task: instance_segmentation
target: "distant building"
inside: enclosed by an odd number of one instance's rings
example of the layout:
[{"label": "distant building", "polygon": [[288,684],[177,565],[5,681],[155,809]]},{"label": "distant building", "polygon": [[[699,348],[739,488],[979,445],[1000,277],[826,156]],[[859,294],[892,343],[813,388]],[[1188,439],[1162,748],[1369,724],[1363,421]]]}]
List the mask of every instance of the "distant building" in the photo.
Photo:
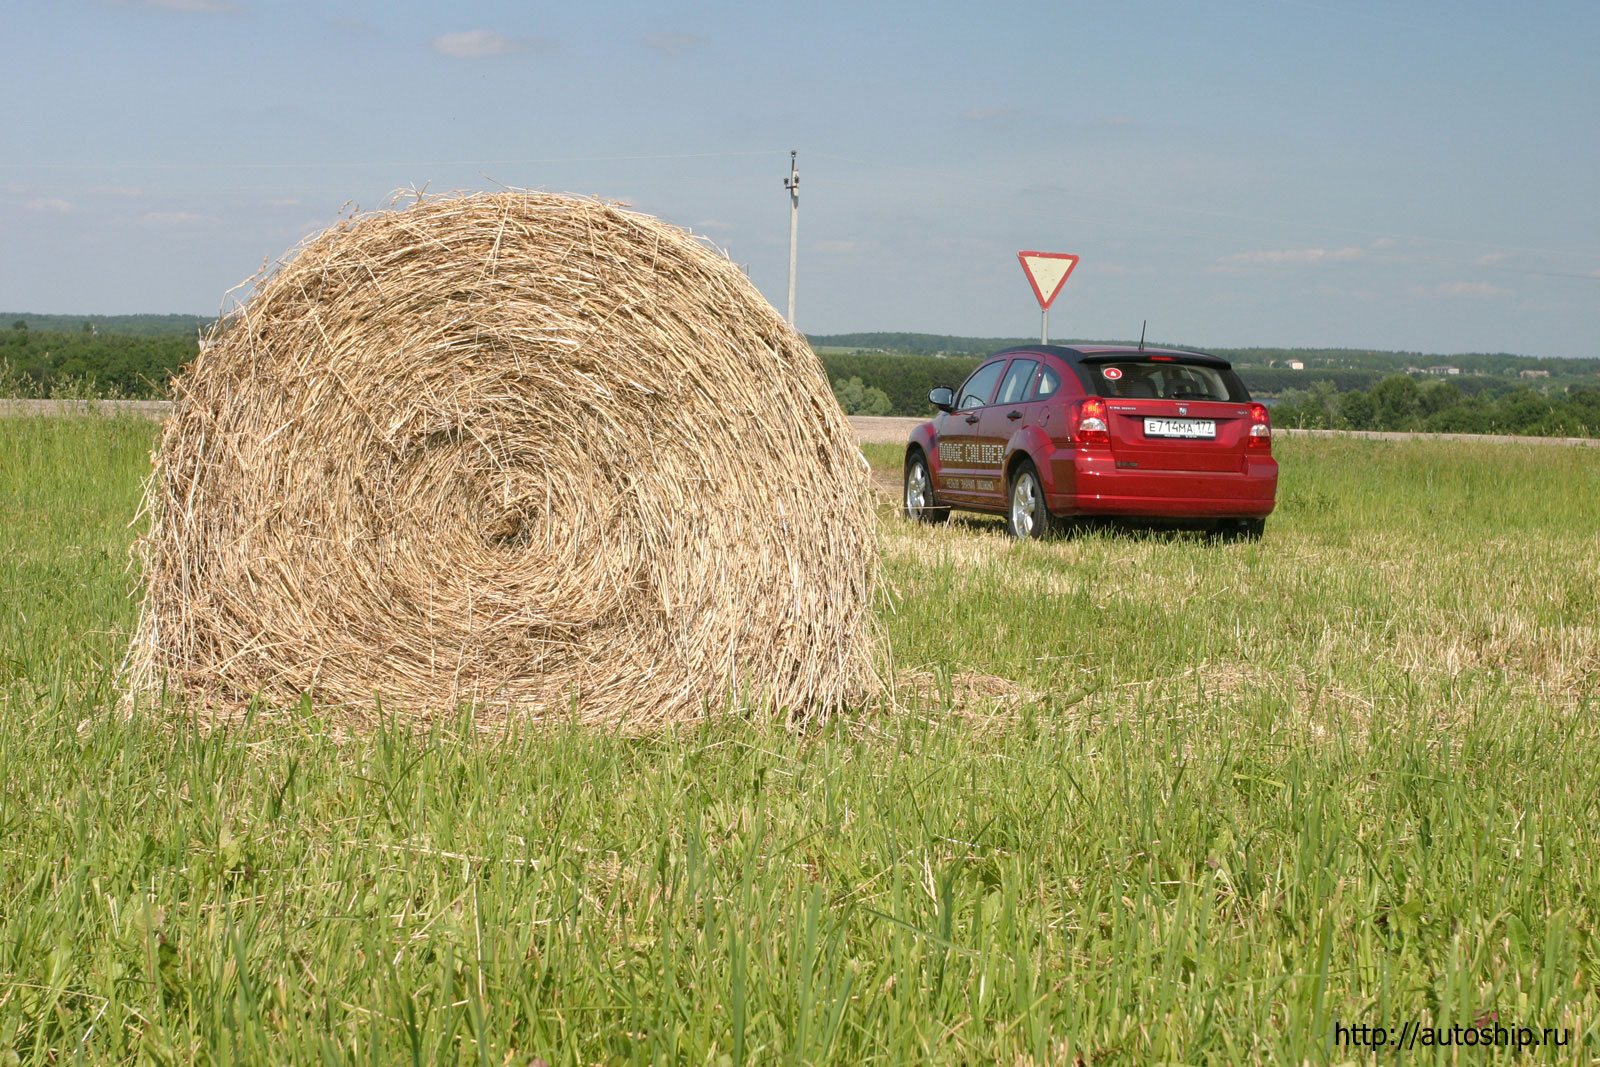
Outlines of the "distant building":
[{"label": "distant building", "polygon": [[1299,371],[1306,369],[1303,361],[1300,360],[1290,359],[1287,364],[1289,369]]},{"label": "distant building", "polygon": [[1427,373],[1437,376],[1459,375],[1461,372],[1459,368],[1454,366],[1440,365],[1427,368]]},{"label": "distant building", "polygon": [[1519,377],[1523,379],[1528,379],[1547,378],[1551,376],[1549,370],[1535,369],[1530,369],[1520,371]]}]

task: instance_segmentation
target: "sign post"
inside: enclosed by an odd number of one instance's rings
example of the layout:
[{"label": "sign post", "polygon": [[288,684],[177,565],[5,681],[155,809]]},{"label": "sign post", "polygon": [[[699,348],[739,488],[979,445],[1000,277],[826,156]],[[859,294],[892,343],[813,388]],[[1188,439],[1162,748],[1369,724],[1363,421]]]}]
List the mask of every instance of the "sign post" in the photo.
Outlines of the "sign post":
[{"label": "sign post", "polygon": [[1071,254],[1030,251],[1018,252],[1018,258],[1041,307],[1041,344],[1048,344],[1048,310],[1079,260],[1077,255]]}]

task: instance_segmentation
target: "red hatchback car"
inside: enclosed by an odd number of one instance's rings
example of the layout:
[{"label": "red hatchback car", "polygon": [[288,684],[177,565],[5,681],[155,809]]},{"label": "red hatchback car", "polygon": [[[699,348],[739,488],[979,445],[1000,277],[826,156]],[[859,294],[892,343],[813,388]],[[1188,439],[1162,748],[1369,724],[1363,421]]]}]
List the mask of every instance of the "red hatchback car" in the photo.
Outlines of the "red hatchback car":
[{"label": "red hatchback car", "polygon": [[951,508],[1006,514],[1011,533],[1018,538],[1047,536],[1063,519],[1086,516],[1204,521],[1226,537],[1258,539],[1275,504],[1277,477],[1267,408],[1253,401],[1228,361],[1203,353],[1151,348],[1040,345],[1007,350],[991,356],[956,390],[935,388],[928,399],[942,413],[913,430],[904,462],[904,509],[908,517],[926,522],[945,521]]}]

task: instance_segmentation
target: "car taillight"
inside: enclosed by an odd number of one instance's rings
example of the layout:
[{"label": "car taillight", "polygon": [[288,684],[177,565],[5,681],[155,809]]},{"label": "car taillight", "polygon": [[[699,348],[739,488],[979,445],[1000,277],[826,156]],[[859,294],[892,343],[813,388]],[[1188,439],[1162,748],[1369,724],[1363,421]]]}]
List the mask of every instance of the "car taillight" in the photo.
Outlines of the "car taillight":
[{"label": "car taillight", "polygon": [[1250,407],[1251,425],[1247,435],[1246,444],[1248,448],[1263,449],[1270,451],[1271,443],[1271,430],[1268,409],[1260,403],[1252,403]]},{"label": "car taillight", "polygon": [[1106,401],[1099,397],[1090,397],[1082,401],[1078,408],[1076,426],[1072,436],[1076,444],[1109,444],[1108,423],[1108,411]]}]

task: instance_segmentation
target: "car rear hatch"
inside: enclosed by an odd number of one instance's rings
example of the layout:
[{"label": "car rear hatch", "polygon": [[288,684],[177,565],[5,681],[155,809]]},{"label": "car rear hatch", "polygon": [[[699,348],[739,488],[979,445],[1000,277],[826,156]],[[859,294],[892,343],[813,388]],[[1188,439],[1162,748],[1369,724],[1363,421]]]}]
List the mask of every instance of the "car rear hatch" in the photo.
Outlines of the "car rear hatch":
[{"label": "car rear hatch", "polygon": [[1154,353],[1121,353],[1084,357],[1078,369],[1087,393],[1105,398],[1108,410],[1107,430],[1118,469],[1205,472],[1227,472],[1244,470],[1251,419],[1248,393],[1227,362],[1210,356]]}]

